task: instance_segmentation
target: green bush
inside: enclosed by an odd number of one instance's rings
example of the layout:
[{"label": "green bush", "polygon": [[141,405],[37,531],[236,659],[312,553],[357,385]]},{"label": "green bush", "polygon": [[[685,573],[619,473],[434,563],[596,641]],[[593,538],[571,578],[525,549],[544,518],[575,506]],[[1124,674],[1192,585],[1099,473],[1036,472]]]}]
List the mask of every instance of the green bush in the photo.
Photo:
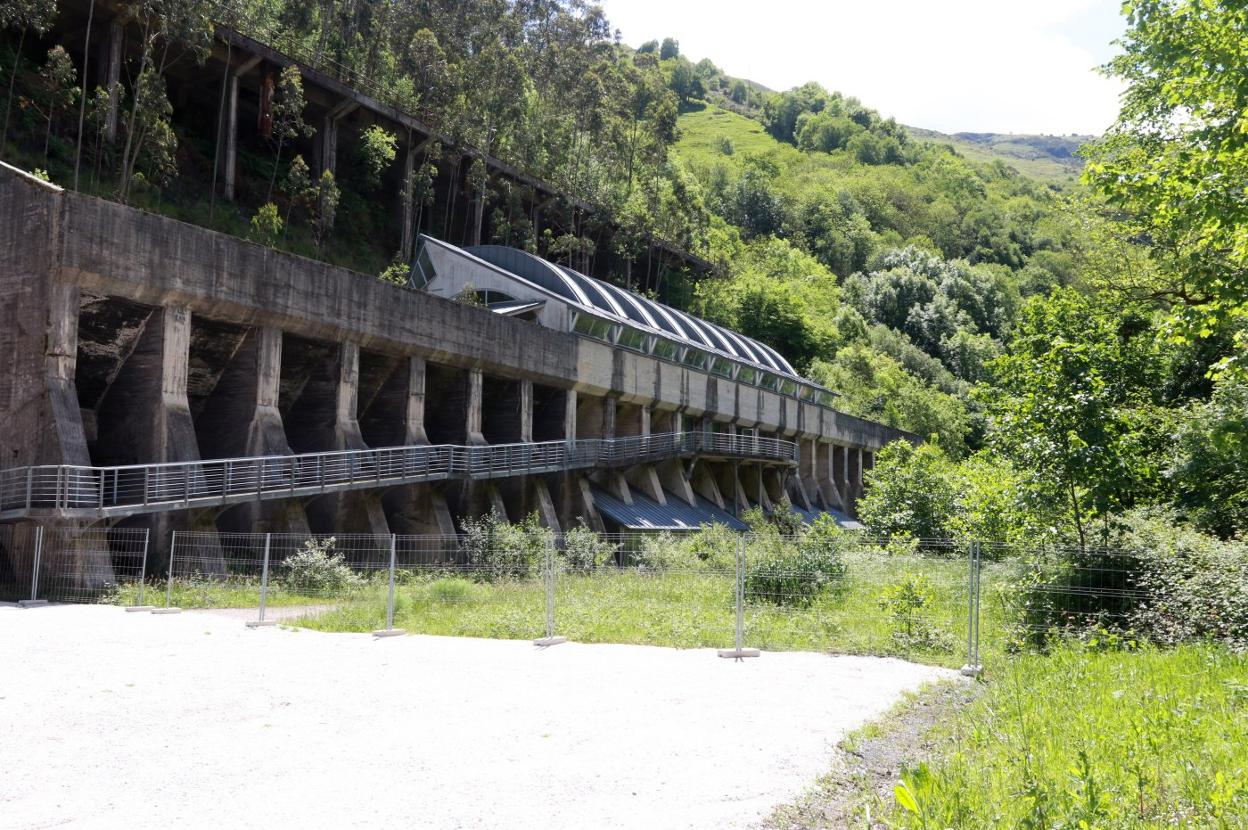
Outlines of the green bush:
[{"label": "green bush", "polygon": [[543,565],[548,547],[553,544],[552,533],[540,526],[536,514],[532,514],[519,524],[512,524],[495,510],[477,519],[465,518],[461,524],[460,553],[464,563],[470,568],[473,578],[491,581],[510,579],[524,579],[537,574]]},{"label": "green bush", "polygon": [[326,595],[338,593],[360,585],[361,579],[346,564],[341,556],[333,553],[336,538],[331,537],[322,540],[308,539],[301,550],[286,558],[281,565],[283,586],[292,593],[310,595]]},{"label": "green bush", "polygon": [[639,569],[660,571],[675,570],[692,570],[715,571],[735,569],[737,534],[725,526],[716,524],[705,526],[695,532],[683,535],[665,532],[643,538],[640,549],[633,554],[632,561]]},{"label": "green bush", "polygon": [[567,531],[564,536],[564,548],[561,555],[568,571],[583,573],[591,573],[613,561],[618,550],[618,546],[604,539],[588,528],[580,527]]},{"label": "green bush", "polygon": [[1248,543],[1243,540],[1224,541],[1175,524],[1173,517],[1163,514],[1138,514],[1131,519],[1130,541],[1139,550],[1137,586],[1145,598],[1131,616],[1131,625],[1139,633],[1165,646],[1187,641],[1209,639],[1221,641],[1239,650],[1248,650]]},{"label": "green bush", "polygon": [[952,644],[948,635],[941,631],[928,619],[927,612],[935,602],[937,596],[927,575],[906,572],[898,581],[887,586],[881,593],[877,601],[879,607],[888,613],[893,629],[892,636],[895,643],[904,650],[949,650]]},{"label": "green bush", "polygon": [[745,597],[782,605],[807,606],[826,588],[841,580],[847,572],[841,549],[832,539],[825,527],[816,536],[808,531],[796,541],[782,539],[778,534],[759,534],[752,539],[747,554],[745,577]]}]

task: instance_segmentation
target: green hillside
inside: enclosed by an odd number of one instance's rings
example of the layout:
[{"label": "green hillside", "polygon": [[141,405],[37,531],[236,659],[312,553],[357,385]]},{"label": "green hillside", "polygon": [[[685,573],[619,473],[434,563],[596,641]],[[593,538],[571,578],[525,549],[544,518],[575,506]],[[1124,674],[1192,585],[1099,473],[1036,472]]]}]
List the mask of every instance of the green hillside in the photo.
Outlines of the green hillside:
[{"label": "green hillside", "polygon": [[1077,154],[1080,147],[1094,140],[1095,136],[1060,136],[988,133],[964,133],[948,134],[916,127],[907,127],[908,134],[920,141],[949,145],[971,160],[982,162],[1002,161],[1031,176],[1053,184],[1067,185],[1076,181],[1083,168],[1083,158]]}]

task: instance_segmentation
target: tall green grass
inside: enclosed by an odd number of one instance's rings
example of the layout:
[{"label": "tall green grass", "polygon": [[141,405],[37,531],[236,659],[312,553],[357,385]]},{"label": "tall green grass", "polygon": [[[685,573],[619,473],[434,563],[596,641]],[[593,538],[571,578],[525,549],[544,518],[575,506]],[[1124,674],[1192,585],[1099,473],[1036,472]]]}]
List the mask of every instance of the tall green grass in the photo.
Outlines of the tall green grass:
[{"label": "tall green grass", "polygon": [[1215,645],[1187,645],[1171,650],[1094,640],[1087,642],[1067,641],[1046,654],[1024,653],[1000,667],[986,693],[942,730],[937,761],[906,771],[894,803],[885,807],[889,826],[908,828],[1145,828],[1207,828],[1220,830],[1248,827],[1248,657]]}]

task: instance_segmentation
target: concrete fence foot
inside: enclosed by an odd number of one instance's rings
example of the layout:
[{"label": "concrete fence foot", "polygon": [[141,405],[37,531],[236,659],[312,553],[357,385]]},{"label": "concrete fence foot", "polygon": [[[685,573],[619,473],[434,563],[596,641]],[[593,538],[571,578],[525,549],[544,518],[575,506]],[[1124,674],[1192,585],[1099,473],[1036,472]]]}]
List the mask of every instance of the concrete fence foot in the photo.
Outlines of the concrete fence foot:
[{"label": "concrete fence foot", "polygon": [[164,608],[154,608],[150,613],[158,615],[177,614],[181,613],[182,609],[175,607],[166,607]]},{"label": "concrete fence foot", "polygon": [[380,638],[399,636],[402,636],[406,634],[406,630],[399,628],[386,629],[376,630],[372,632],[373,636]]},{"label": "concrete fence foot", "polygon": [[124,609],[127,613],[140,612],[153,612],[156,610],[154,606],[146,605],[139,605],[137,606],[129,606]]},{"label": "concrete fence foot", "polygon": [[246,621],[245,625],[249,628],[268,627],[277,626],[277,620],[253,620],[251,621]]},{"label": "concrete fence foot", "polygon": [[32,600],[28,599],[28,600],[18,600],[18,606],[22,608],[42,607],[47,605],[49,601],[42,599],[36,599]]},{"label": "concrete fence foot", "polygon": [[760,656],[760,650],[748,648],[735,648],[731,649],[721,649],[717,651],[720,658],[730,658],[734,659],[749,658],[755,658]]},{"label": "concrete fence foot", "polygon": [[536,646],[551,646],[561,644],[567,642],[566,637],[560,636],[552,636],[536,639],[532,642]]},{"label": "concrete fence foot", "polygon": [[967,677],[977,677],[981,674],[983,670],[981,665],[974,665],[966,664],[960,670],[960,674]]}]

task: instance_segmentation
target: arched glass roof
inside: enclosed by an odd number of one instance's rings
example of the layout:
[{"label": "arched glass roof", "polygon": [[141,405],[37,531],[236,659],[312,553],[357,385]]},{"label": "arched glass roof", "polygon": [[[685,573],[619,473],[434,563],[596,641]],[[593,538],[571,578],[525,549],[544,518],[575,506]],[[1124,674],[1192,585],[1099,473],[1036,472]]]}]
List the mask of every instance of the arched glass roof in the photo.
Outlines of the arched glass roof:
[{"label": "arched glass roof", "polygon": [[469,253],[558,295],[570,303],[593,313],[615,319],[634,327],[644,329],[694,347],[722,354],[788,376],[799,377],[792,366],[775,350],[750,338],[566,267],[553,264],[527,252],[505,246],[483,245],[466,248]]}]

